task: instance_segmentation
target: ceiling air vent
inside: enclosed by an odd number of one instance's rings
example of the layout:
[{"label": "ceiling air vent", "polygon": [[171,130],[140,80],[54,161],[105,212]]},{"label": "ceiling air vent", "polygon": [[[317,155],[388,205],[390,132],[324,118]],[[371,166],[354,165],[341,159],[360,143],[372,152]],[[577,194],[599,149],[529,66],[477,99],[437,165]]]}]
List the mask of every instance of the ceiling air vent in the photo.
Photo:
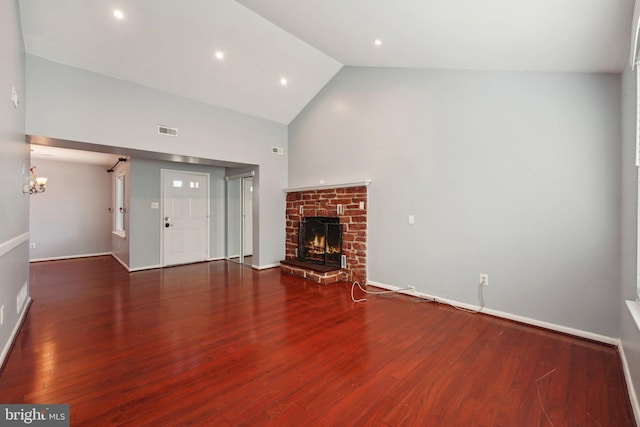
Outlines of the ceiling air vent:
[{"label": "ceiling air vent", "polygon": [[178,135],[178,129],[160,125],[158,125],[158,134],[164,135],[177,137]]},{"label": "ceiling air vent", "polygon": [[279,147],[272,147],[272,153],[275,154],[283,155],[284,153],[284,152],[283,148]]}]

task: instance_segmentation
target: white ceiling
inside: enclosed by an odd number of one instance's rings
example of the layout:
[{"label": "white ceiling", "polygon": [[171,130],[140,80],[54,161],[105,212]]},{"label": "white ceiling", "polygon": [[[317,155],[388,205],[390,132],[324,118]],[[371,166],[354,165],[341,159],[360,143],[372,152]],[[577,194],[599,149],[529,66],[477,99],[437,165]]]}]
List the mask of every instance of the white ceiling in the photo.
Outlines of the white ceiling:
[{"label": "white ceiling", "polygon": [[[634,0],[333,0],[311,1],[289,0],[237,0],[280,27],[346,65],[422,68],[523,71],[598,72],[620,72],[628,52]],[[383,42],[378,48],[372,43],[377,37]]]},{"label": "white ceiling", "polygon": [[[221,107],[284,124],[288,124],[337,72],[344,65],[454,69],[586,72],[620,72],[627,56],[634,0],[238,0],[55,0],[19,0],[26,52],[65,64],[130,81]],[[120,7],[126,16],[116,21],[112,12]],[[215,58],[216,50],[224,51],[225,57],[222,61]],[[288,79],[286,88],[279,84],[282,76]],[[373,45],[374,38],[381,38],[381,46]]]},{"label": "white ceiling", "polygon": [[[337,61],[291,35],[232,0],[20,0],[20,11],[26,52],[54,61],[159,89],[200,101],[287,125],[341,67]],[[120,21],[115,19],[112,12],[120,7],[126,16]],[[223,62],[214,58],[217,49],[226,53]],[[281,76],[288,79],[287,88],[280,85]]]}]

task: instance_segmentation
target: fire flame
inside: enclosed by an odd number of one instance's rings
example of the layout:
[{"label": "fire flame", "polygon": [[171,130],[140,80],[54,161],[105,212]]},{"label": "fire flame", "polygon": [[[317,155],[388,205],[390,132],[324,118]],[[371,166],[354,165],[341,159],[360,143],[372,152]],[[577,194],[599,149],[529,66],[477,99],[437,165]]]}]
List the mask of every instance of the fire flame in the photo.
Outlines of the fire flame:
[{"label": "fire flame", "polygon": [[313,247],[318,248],[324,249],[325,241],[324,236],[315,235],[315,237],[313,241],[312,242]]}]

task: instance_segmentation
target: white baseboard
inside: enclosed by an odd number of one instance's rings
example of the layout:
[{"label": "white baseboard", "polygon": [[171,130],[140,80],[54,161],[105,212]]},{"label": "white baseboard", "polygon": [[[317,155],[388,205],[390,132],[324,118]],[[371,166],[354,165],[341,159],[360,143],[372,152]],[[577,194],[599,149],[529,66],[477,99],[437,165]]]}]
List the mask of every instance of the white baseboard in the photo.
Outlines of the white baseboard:
[{"label": "white baseboard", "polygon": [[[551,323],[509,313],[486,308],[482,308],[482,313],[539,327],[603,343],[616,346],[619,340],[615,338]],[[401,293],[421,298],[433,300],[471,310],[478,310],[481,306],[461,302],[413,291],[402,291]],[[368,280],[367,284],[387,290],[394,290],[404,289],[398,287],[384,284]]]},{"label": "white baseboard", "polygon": [[259,266],[257,265],[252,265],[251,268],[258,270],[262,270],[269,269],[273,268],[280,267],[280,263],[276,263],[278,264],[271,264]]},{"label": "white baseboard", "polygon": [[128,271],[130,271],[129,266],[122,260],[116,255],[113,253],[111,253],[111,256],[119,263]]},{"label": "white baseboard", "polygon": [[[175,265],[167,266],[157,265],[153,265],[131,268],[128,266],[114,254],[111,254],[118,262],[130,272],[134,272],[147,270],[156,269],[167,267],[172,267]],[[205,261],[206,262],[225,260],[228,258],[222,257],[216,257],[214,258],[210,258]],[[270,268],[272,267],[261,267],[258,269]],[[273,266],[280,266],[278,264]],[[253,265],[252,268],[256,268]]]},{"label": "white baseboard", "polygon": [[163,266],[161,265],[149,265],[151,266],[146,266],[133,268],[129,268],[128,271],[130,272],[134,272],[147,270],[163,268]]},{"label": "white baseboard", "polygon": [[68,259],[84,258],[102,256],[108,255],[112,255],[112,253],[110,252],[105,252],[103,253],[84,254],[78,255],[72,255],[53,257],[42,258],[30,259],[29,262],[37,262],[48,261]]},{"label": "white baseboard", "polygon": [[0,355],[0,367],[3,366],[16,339],[20,331],[20,329],[23,324],[33,299],[29,296],[24,306],[16,324],[7,342]]},{"label": "white baseboard", "polygon": [[623,369],[626,385],[630,401],[633,411],[636,424],[640,424],[640,407],[633,383],[631,373],[624,350],[624,347],[619,339],[618,341],[618,348]]}]

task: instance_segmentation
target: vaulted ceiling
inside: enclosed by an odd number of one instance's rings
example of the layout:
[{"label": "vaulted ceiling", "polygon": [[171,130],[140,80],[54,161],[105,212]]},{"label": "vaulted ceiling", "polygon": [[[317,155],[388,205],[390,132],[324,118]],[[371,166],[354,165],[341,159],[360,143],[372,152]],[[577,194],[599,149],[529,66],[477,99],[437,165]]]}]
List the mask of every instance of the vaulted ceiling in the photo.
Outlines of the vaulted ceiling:
[{"label": "vaulted ceiling", "polygon": [[[288,124],[344,65],[448,69],[616,73],[621,71],[628,53],[634,0],[239,0],[19,0],[26,52],[54,61],[140,84],[224,108],[284,124]],[[114,10],[122,11],[122,20],[114,16]]]}]

